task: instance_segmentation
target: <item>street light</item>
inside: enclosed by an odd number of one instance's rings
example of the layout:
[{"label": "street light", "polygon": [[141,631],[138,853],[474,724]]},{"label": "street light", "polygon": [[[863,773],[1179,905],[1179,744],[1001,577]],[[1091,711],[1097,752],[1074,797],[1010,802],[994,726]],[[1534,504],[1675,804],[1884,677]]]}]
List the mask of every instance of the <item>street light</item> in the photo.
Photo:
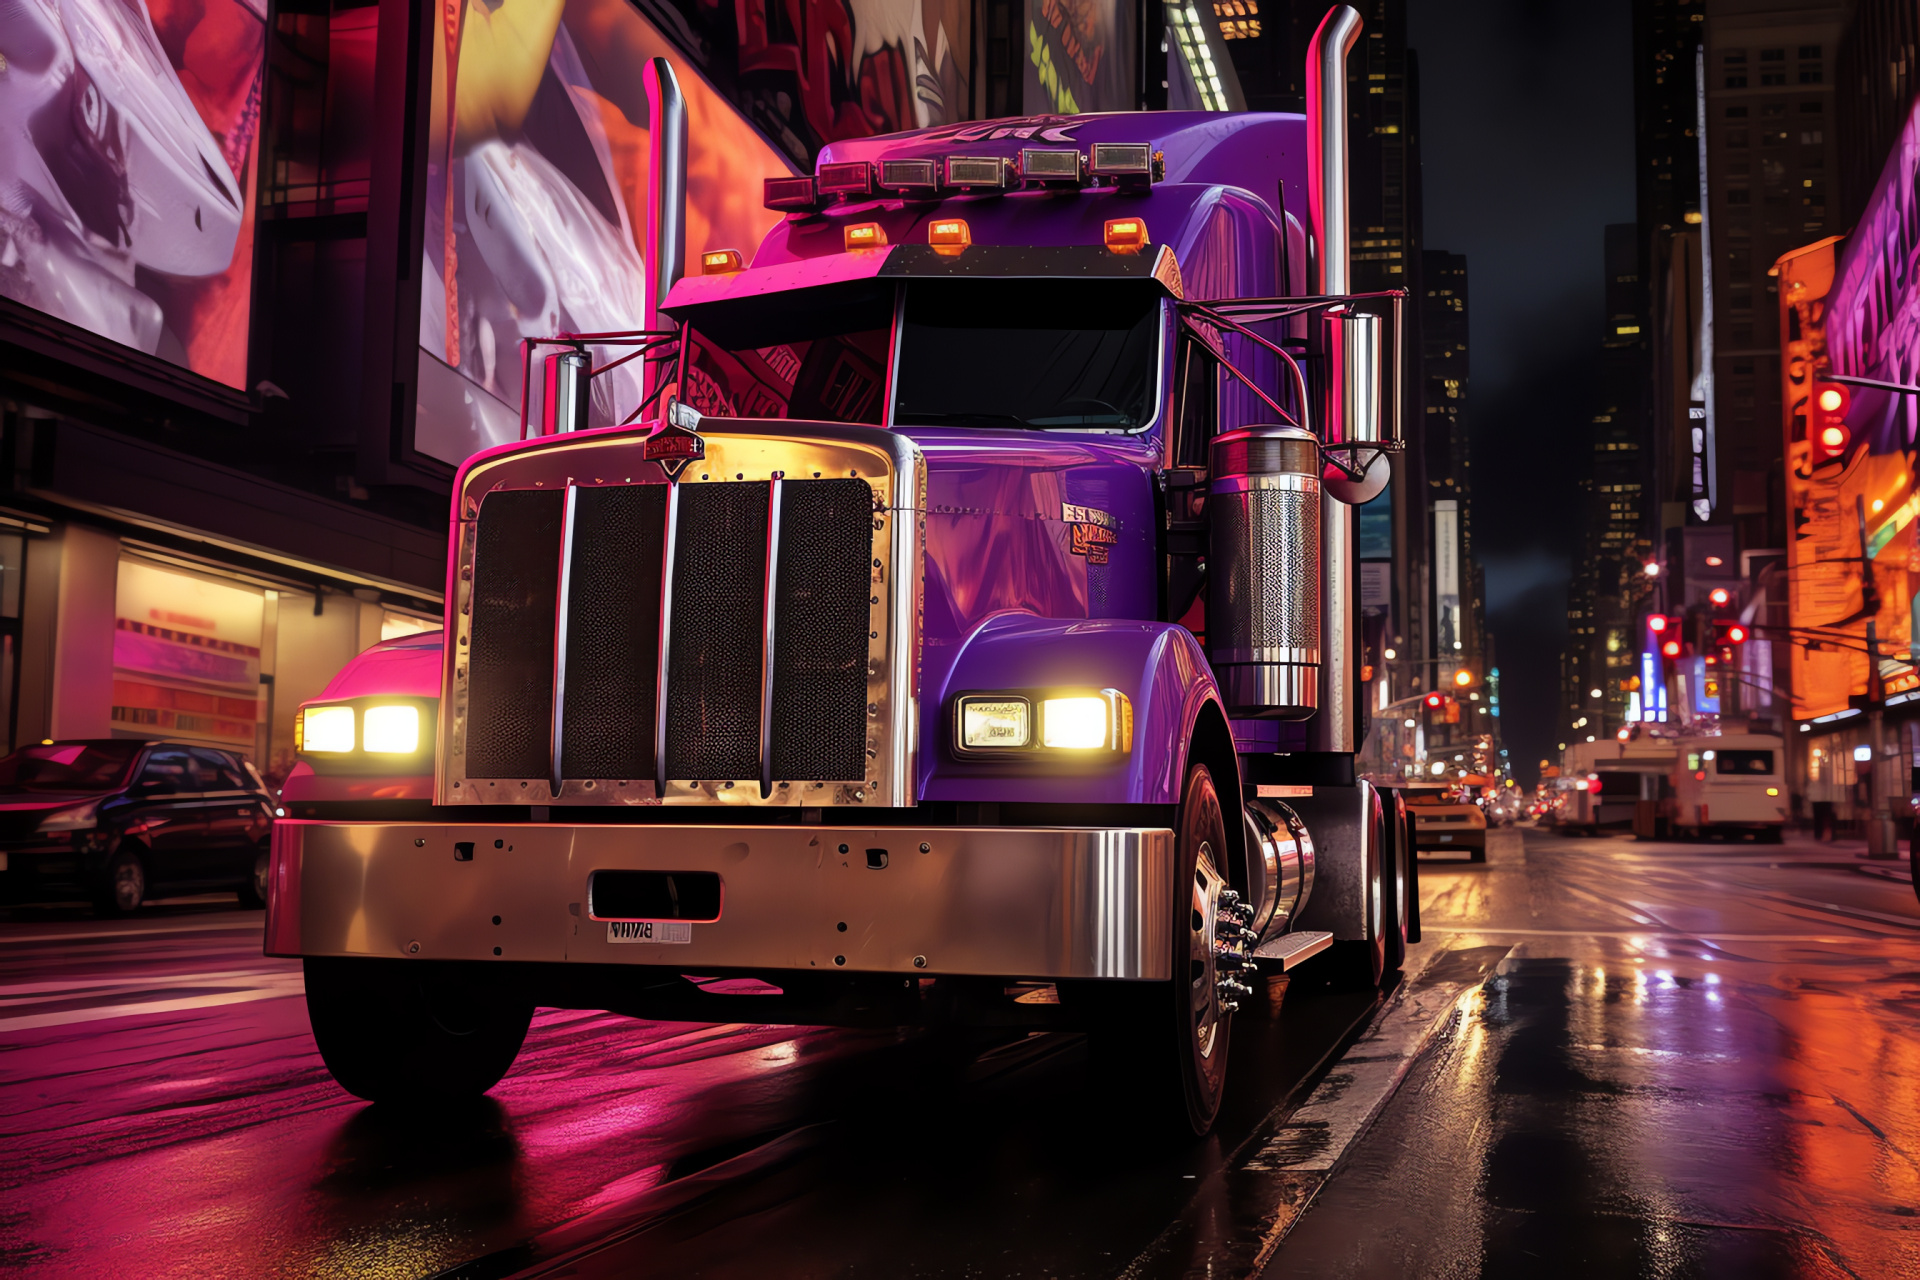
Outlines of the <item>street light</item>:
[{"label": "street light", "polygon": [[1589,695],[1591,698],[1598,699],[1603,696],[1603,691],[1599,688],[1594,688],[1590,690]]}]

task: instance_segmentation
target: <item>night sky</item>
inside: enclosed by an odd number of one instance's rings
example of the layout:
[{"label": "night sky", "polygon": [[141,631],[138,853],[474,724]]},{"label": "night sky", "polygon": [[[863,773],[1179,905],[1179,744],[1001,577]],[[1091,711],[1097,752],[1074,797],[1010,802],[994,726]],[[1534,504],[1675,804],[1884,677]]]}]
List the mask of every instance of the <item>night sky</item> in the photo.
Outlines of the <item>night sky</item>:
[{"label": "night sky", "polygon": [[1469,395],[1474,553],[1486,570],[1486,603],[1503,679],[1503,727],[1517,775],[1527,785],[1571,730],[1559,709],[1558,662],[1566,637],[1566,589],[1577,537],[1578,479],[1594,403],[1603,322],[1603,227],[1634,220],[1631,23],[1626,0],[1591,5],[1551,0],[1409,0],[1410,44],[1419,55],[1426,247],[1464,253],[1468,257],[1470,305]]}]

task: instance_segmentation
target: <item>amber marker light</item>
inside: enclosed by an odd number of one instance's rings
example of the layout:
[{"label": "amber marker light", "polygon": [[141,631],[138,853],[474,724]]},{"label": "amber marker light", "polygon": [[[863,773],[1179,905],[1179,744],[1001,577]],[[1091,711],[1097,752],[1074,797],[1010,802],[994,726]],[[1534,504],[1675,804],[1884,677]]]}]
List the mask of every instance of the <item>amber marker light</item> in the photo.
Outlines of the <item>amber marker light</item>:
[{"label": "amber marker light", "polygon": [[1473,683],[1473,673],[1464,667],[1453,673],[1453,682],[1463,689]]},{"label": "amber marker light", "polygon": [[1137,216],[1106,221],[1104,228],[1104,244],[1110,251],[1123,254],[1136,254],[1150,242],[1145,221]]},{"label": "amber marker light", "polygon": [[846,226],[843,235],[844,248],[848,251],[884,247],[888,244],[886,234],[878,223],[862,223]]},{"label": "amber marker light", "polygon": [[705,252],[701,260],[703,275],[714,275],[736,273],[743,269],[743,255],[733,248]]},{"label": "amber marker light", "polygon": [[942,218],[931,221],[928,230],[928,243],[941,256],[959,256],[971,243],[969,224],[965,220],[956,218]]}]

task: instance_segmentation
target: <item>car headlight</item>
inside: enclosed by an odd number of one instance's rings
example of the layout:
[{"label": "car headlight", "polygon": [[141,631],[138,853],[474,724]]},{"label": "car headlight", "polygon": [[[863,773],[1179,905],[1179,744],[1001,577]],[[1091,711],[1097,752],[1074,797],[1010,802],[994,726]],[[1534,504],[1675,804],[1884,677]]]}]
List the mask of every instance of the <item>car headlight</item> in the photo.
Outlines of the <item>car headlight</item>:
[{"label": "car headlight", "polygon": [[418,709],[411,705],[368,706],[363,713],[362,744],[365,751],[374,753],[413,754],[418,750],[420,738]]},{"label": "car headlight", "polygon": [[1124,752],[1131,750],[1132,714],[1130,700],[1116,689],[1035,697],[1012,693],[971,695],[959,699],[957,721],[958,745],[962,751],[986,751],[1039,749],[1077,752],[1100,751]]},{"label": "car headlight", "polygon": [[305,708],[296,716],[295,751],[335,753],[350,753],[355,747],[355,712],[351,706],[320,706]]},{"label": "car headlight", "polygon": [[37,829],[41,833],[56,833],[91,830],[97,826],[97,814],[100,803],[98,800],[56,811],[41,821]]}]

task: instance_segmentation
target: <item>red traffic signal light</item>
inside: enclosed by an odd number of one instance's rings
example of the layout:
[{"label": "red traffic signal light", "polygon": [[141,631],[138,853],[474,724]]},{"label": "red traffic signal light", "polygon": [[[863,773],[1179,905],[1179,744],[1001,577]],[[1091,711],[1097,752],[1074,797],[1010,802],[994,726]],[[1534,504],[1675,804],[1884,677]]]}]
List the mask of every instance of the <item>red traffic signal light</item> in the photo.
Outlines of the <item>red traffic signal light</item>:
[{"label": "red traffic signal light", "polygon": [[1749,630],[1743,623],[1728,621],[1715,621],[1714,626],[1714,644],[1722,647],[1743,645],[1749,637]]},{"label": "red traffic signal light", "polygon": [[1845,418],[1850,402],[1850,391],[1844,385],[1836,383],[1815,383],[1810,390],[1807,412],[1807,427],[1813,463],[1817,464],[1844,453],[1851,439]]},{"label": "red traffic signal light", "polygon": [[1661,647],[1661,651],[1667,658],[1676,658],[1680,655],[1682,647],[1678,639],[1668,639]]},{"label": "red traffic signal light", "polygon": [[1715,588],[1709,593],[1712,604],[1718,607],[1728,605],[1730,598],[1730,594],[1726,588]]},{"label": "red traffic signal light", "polygon": [[1428,709],[1438,709],[1444,706],[1446,700],[1445,696],[1437,692],[1431,692],[1425,696],[1424,702]]},{"label": "red traffic signal light", "polygon": [[1647,623],[1649,630],[1657,634],[1665,632],[1669,625],[1669,619],[1665,616],[1656,614],[1649,617]]}]

